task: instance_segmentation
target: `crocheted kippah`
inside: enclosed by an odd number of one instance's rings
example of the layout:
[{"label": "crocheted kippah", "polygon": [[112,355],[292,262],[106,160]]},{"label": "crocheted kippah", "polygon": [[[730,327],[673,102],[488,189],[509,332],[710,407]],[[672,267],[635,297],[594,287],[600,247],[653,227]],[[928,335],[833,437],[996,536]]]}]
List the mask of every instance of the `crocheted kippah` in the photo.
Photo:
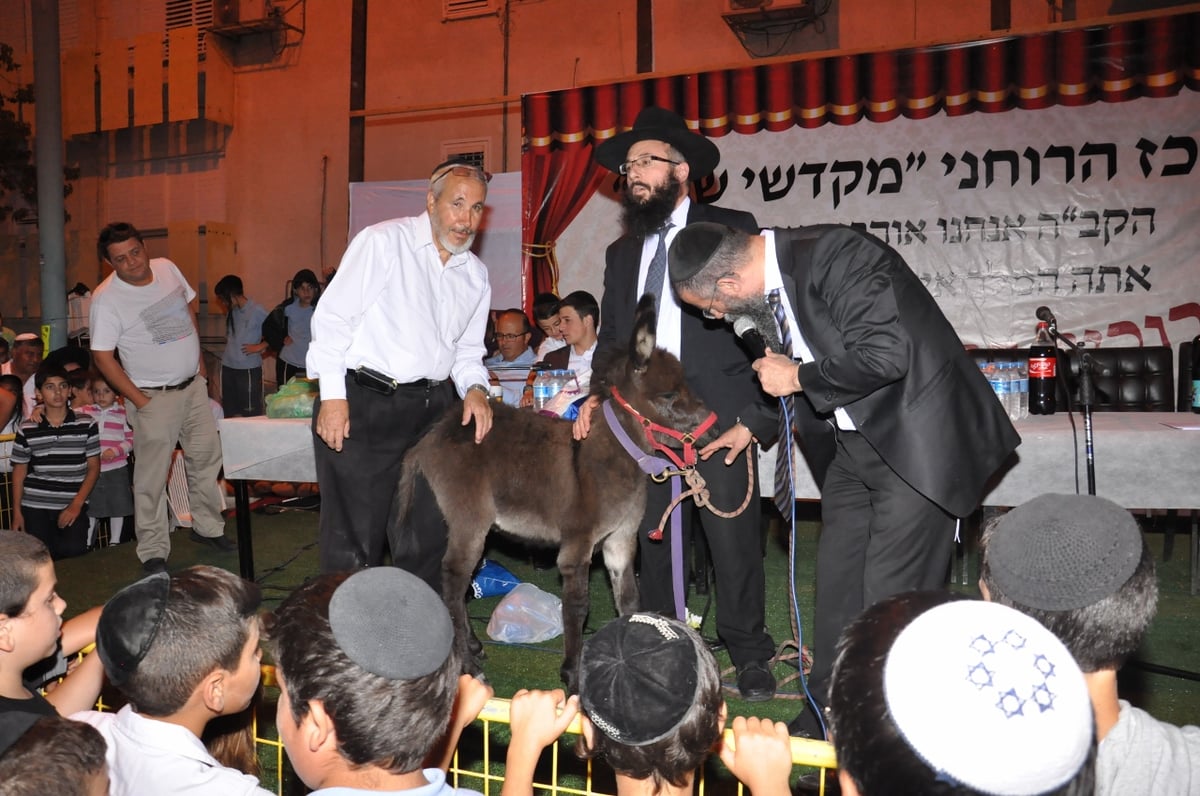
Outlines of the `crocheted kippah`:
[{"label": "crocheted kippah", "polygon": [[1071,781],[1088,757],[1093,737],[1092,711],[1083,675],[1062,643],[1031,617],[1000,604],[977,601],[957,601],[940,605],[923,613],[899,634],[884,663],[884,696],[891,715],[904,741],[941,778],[985,793],[1017,796],[1044,793]]},{"label": "crocheted kippah", "polygon": [[594,726],[610,738],[628,746],[643,746],[659,740],[674,732],[697,698],[699,662],[696,646],[682,623],[654,614],[634,614],[613,620],[584,643],[581,659],[579,693],[582,708]]},{"label": "crocheted kippah", "polygon": [[149,650],[157,634],[165,609],[170,589],[170,577],[165,571],[148,576],[121,590],[106,603],[97,624],[96,635],[96,650],[103,664],[109,680],[116,686],[122,685],[133,675]]},{"label": "crocheted kippah", "polygon": [[454,631],[448,611],[442,599],[420,578],[397,567],[375,567],[356,572],[339,585],[330,599],[329,618],[332,635],[339,646],[351,660],[370,673],[391,680],[410,680],[430,674],[443,665],[450,653],[454,639]]},{"label": "crocheted kippah", "polygon": [[1141,558],[1143,543],[1139,527],[1128,511],[1105,499],[1093,496],[1045,494],[1013,509],[999,520],[991,532],[985,554],[993,581],[1003,594],[1016,603],[1043,610],[1071,610],[1090,605],[1116,592],[1134,572]]}]

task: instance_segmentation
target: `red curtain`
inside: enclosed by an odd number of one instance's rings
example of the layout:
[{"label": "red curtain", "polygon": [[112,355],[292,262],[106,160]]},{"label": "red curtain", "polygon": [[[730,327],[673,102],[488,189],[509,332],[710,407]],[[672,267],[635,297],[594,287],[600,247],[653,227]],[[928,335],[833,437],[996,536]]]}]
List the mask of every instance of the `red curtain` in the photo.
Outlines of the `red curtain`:
[{"label": "red curtain", "polygon": [[822,126],[827,123],[850,126],[866,119],[880,124],[903,115],[916,120],[943,113],[950,115],[1078,105],[1174,95],[1184,88],[1200,91],[1200,13],[1193,12],[1093,28],[1073,29],[966,45],[799,60],[677,76],[657,77],[594,88],[530,95],[525,98],[525,151],[523,162],[527,304],[535,292],[557,287],[552,245],[607,175],[591,158],[595,144],[631,127],[639,111],[650,103],[676,110],[693,129],[709,137]]}]

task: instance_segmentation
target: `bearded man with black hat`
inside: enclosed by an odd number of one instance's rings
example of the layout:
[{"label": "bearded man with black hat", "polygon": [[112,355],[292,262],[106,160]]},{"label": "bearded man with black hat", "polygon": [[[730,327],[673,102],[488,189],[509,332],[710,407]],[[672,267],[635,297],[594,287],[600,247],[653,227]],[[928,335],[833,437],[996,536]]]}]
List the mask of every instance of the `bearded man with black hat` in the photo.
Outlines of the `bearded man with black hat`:
[{"label": "bearded man with black hat", "polygon": [[[689,387],[716,413],[724,433],[702,451],[699,466],[715,507],[728,511],[740,506],[754,483],[738,457],[743,451],[757,465],[757,440],[775,436],[777,413],[756,384],[748,356],[726,325],[706,320],[698,310],[678,303],[666,279],[666,247],[686,224],[714,220],[755,234],[759,227],[752,214],[700,203],[689,197],[689,184],[712,174],[721,156],[713,142],[689,129],[683,118],[668,110],[650,106],[640,112],[632,128],[599,145],[595,155],[601,165],[625,177],[622,202],[625,233],[607,249],[597,362],[631,336],[638,297],[649,292],[658,296],[657,343],[681,359]],[[774,696],[776,683],[768,665],[775,646],[765,627],[765,581],[762,562],[760,501],[752,499],[743,513],[727,519],[684,503],[685,521],[690,516],[693,533],[704,533],[713,561],[717,599],[716,627],[738,672],[737,683],[742,698],[757,702]],[[639,591],[642,610],[676,614],[670,563],[670,532],[665,532],[663,542],[650,541],[646,532],[657,527],[672,495],[669,484],[650,483],[639,539],[640,559]],[[591,420],[585,409],[577,426],[577,434],[586,434]]]},{"label": "bearded man with black hat", "polygon": [[[977,508],[987,482],[1021,440],[936,302],[898,252],[872,236],[841,224],[766,230],[756,236],[719,224],[690,225],[677,236],[669,251],[671,282],[680,299],[715,318],[747,317],[768,342],[768,351],[752,364],[766,393],[783,398],[822,499],[822,527],[817,550],[814,662],[808,688],[816,702],[788,726],[794,734],[816,737],[824,730],[818,712],[826,701],[837,638],[856,615],[881,599],[905,591],[943,588],[955,539],[956,520]],[[790,456],[790,439],[782,448]]]}]

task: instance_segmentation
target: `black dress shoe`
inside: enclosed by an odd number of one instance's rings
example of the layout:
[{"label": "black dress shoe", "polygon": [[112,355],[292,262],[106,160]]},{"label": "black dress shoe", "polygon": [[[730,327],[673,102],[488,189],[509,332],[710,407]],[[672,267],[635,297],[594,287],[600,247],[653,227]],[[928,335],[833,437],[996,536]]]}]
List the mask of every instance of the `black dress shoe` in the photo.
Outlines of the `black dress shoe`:
[{"label": "black dress shoe", "polygon": [[167,572],[166,559],[159,557],[154,557],[142,562],[142,569],[144,573],[148,575],[160,572]]},{"label": "black dress shoe", "polygon": [[223,534],[213,537],[206,537],[199,534],[193,529],[189,533],[189,538],[194,542],[210,546],[223,552],[232,552],[237,550],[237,545]]},{"label": "black dress shoe", "polygon": [[795,737],[824,740],[825,735],[812,706],[805,708],[799,715],[788,723],[789,736]]},{"label": "black dress shoe", "polygon": [[737,686],[742,699],[751,702],[767,701],[773,698],[776,692],[776,679],[764,661],[755,661],[738,668],[737,677]]}]

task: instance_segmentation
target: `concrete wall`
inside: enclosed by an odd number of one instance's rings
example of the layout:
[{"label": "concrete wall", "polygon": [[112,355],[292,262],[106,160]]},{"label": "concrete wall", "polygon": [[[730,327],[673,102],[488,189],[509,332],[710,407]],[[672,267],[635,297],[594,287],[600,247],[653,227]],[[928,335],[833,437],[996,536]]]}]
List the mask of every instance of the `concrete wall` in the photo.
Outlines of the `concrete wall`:
[{"label": "concrete wall", "polygon": [[[139,216],[138,203],[126,201],[153,177],[181,186],[165,200],[148,191],[145,202],[170,202],[154,212],[170,221],[187,221],[188,212],[233,225],[237,253],[227,265],[242,273],[248,293],[267,305],[281,299],[284,282],[300,267],[333,267],[345,246],[348,208],[351,1],[307,0],[303,35],[276,53],[246,39],[207,44],[234,65],[236,92],[234,125],[201,132],[206,154],[180,160],[177,129],[161,131],[168,154],[138,159],[156,133],[103,134],[73,139],[68,146],[69,161],[80,164],[84,174],[68,201],[68,280],[95,283],[102,275],[93,252],[94,237],[114,206]],[[372,0],[368,3],[365,160],[366,180],[422,179],[446,151],[466,141],[482,142],[491,171],[519,171],[521,142],[519,94],[637,77],[637,0],[514,0],[491,15],[456,21],[442,20],[442,0]],[[823,33],[808,27],[789,45],[808,51],[880,49],[993,36],[990,0],[834,0]],[[670,73],[754,63],[720,16],[729,0],[653,0],[653,71]],[[36,258],[16,247],[18,231],[37,240],[34,232],[0,224],[0,296],[12,296],[21,282],[28,314],[37,315]],[[62,0],[61,7],[77,35],[97,43],[126,33],[116,21],[126,0]],[[15,44],[25,80],[32,75],[32,57],[28,52],[28,0],[5,0],[6,12],[0,16],[0,40]],[[1011,27],[1025,30],[1057,22],[1045,0],[1010,0]],[[1108,0],[1076,0],[1077,19],[1098,18],[1109,11]],[[9,320],[19,316],[7,299],[0,298]],[[150,246],[163,250],[165,238]]]}]

